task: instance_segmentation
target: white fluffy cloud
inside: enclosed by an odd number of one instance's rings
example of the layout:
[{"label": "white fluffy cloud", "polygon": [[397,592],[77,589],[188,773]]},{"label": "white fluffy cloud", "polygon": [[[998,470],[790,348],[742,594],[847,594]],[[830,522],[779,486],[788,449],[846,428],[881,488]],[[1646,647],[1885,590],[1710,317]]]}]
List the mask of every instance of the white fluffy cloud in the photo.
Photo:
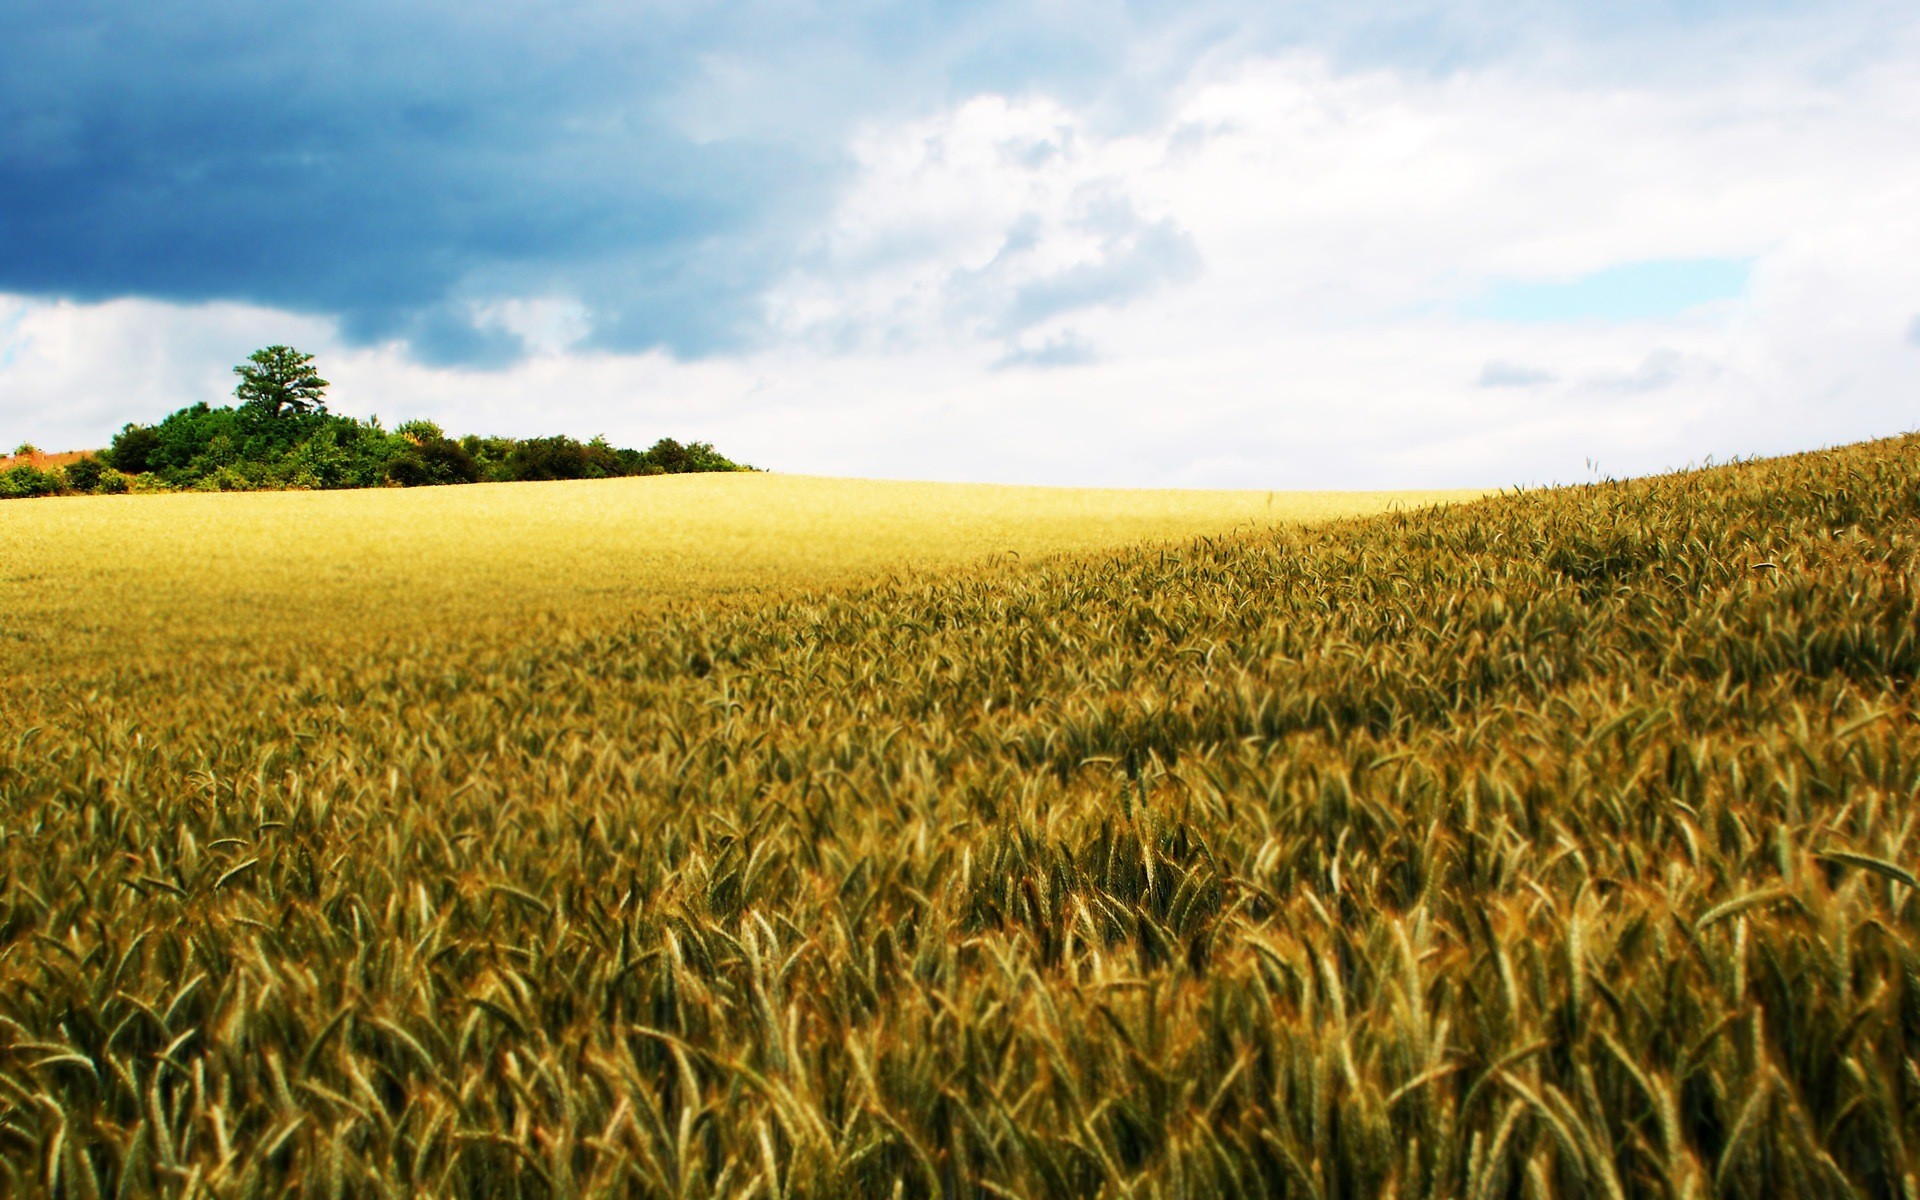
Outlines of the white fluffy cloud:
[{"label": "white fluffy cloud", "polygon": [[[320,354],[341,410],[433,418],[454,429],[701,438],[754,462],[788,471],[1040,482],[1284,487],[1523,483],[1584,477],[1588,459],[1615,474],[1898,432],[1916,425],[1920,236],[1920,61],[1911,29],[1867,53],[1779,27],[1694,69],[1614,71],[1551,57],[1438,76],[1377,68],[1345,73],[1314,53],[1207,61],[1185,81],[1159,121],[1118,130],[1050,95],[977,95],[937,112],[867,125],[848,150],[858,170],[765,301],[775,340],[755,352],[701,361],[578,352],[594,314],[566,298],[532,297],[475,316],[520,336],[535,356],[501,371],[430,369],[395,346],[352,348],[323,320],[228,306],[184,308],[131,300],[93,306],[0,298],[0,436],[52,445],[99,444],[119,423],[227,392],[226,369],[258,343],[287,340]],[[1745,295],[1654,320],[1514,324],[1466,316],[1471,298],[1497,281],[1569,279],[1626,262],[1727,258],[1751,263]]]}]

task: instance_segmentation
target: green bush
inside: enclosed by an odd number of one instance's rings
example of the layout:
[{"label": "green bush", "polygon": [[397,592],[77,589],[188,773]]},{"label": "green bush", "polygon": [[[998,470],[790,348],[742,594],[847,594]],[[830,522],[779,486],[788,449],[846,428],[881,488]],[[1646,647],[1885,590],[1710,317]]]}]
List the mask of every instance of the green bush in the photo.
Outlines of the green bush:
[{"label": "green bush", "polygon": [[105,458],[115,469],[129,475],[142,474],[151,469],[152,459],[160,447],[160,435],[153,427],[127,423],[114,438]]},{"label": "green bush", "polygon": [[55,495],[62,491],[62,481],[59,475],[27,464],[19,464],[0,474],[0,499],[30,498]]},{"label": "green bush", "polygon": [[710,443],[696,442],[684,445],[671,438],[662,438],[645,452],[623,450],[618,452],[626,468],[625,474],[647,475],[751,470],[719,454]]},{"label": "green bush", "polygon": [[103,475],[112,468],[98,456],[86,455],[64,467],[64,475],[68,487],[77,492],[90,493],[96,491]]},{"label": "green bush", "polygon": [[586,445],[566,436],[554,436],[517,441],[513,446],[505,461],[506,478],[513,481],[572,480],[595,477],[594,467],[599,467],[598,476],[625,473],[618,470],[618,460],[614,459],[614,470],[608,471],[605,463],[595,461]]},{"label": "green bush", "polygon": [[426,465],[416,451],[407,451],[387,461],[384,478],[388,483],[405,487],[425,486],[434,483]]},{"label": "green bush", "polygon": [[236,466],[224,465],[197,478],[192,485],[192,491],[225,492],[261,490],[260,485]]},{"label": "green bush", "polygon": [[435,424],[424,421],[413,421],[402,425],[394,431],[403,439],[402,448],[386,463],[385,481],[407,487],[472,483],[485,478],[486,472],[478,460],[459,443],[447,438]]}]

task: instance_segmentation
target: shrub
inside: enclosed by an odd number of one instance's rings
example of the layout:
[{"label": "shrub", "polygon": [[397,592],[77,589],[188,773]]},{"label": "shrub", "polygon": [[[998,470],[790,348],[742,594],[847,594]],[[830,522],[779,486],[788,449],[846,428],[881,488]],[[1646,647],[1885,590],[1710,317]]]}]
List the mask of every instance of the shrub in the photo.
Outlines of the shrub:
[{"label": "shrub", "polygon": [[223,492],[259,490],[260,485],[234,466],[224,465],[203,475],[192,484],[194,491]]},{"label": "shrub", "polygon": [[[479,462],[459,444],[438,433],[437,428],[426,422],[416,422],[409,425],[427,427],[433,434],[419,439],[389,460],[385,470],[385,479],[389,482],[411,487],[478,482],[485,474]],[[406,433],[408,427],[403,425],[398,432]]]},{"label": "shrub", "polygon": [[457,443],[479,464],[482,478],[505,479],[505,462],[513,448],[513,440],[502,437],[484,437],[473,435],[465,435]]},{"label": "shrub", "polygon": [[388,483],[406,487],[430,485],[435,482],[426,464],[416,451],[408,451],[391,458],[386,465],[384,478]]},{"label": "shrub", "polygon": [[89,493],[96,491],[103,475],[112,468],[104,461],[95,455],[86,455],[63,468],[67,485],[74,491]]},{"label": "shrub", "polygon": [[[719,454],[710,443],[698,442],[684,445],[671,438],[662,438],[644,453],[633,455],[630,473],[639,474],[693,473],[743,470],[747,469]],[[623,456],[633,452],[624,452]]]},{"label": "shrub", "polygon": [[26,464],[19,464],[0,474],[0,499],[31,498],[58,494],[63,488],[60,475]]},{"label": "shrub", "polygon": [[451,484],[479,482],[484,477],[484,468],[461,444],[441,436],[420,446],[420,456],[434,478],[434,482]]},{"label": "shrub", "polygon": [[514,444],[504,463],[506,478],[517,481],[574,480],[588,477],[589,459],[585,445],[569,437],[555,436],[518,441]]},{"label": "shrub", "polygon": [[150,471],[152,460],[161,447],[161,436],[153,427],[127,423],[115,437],[105,457],[115,469],[126,474],[141,474]]}]

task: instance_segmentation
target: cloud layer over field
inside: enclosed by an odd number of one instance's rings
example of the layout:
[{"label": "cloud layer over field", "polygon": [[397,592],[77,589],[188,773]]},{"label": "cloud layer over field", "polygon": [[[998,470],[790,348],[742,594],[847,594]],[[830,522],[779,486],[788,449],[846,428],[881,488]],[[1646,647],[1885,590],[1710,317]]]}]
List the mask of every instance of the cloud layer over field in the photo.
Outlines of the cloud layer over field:
[{"label": "cloud layer over field", "polygon": [[122,423],[228,393],[227,367],[269,340],[317,352],[343,411],[433,417],[454,430],[710,439],[730,454],[790,471],[1054,482],[1299,486],[1534,482],[1797,448],[1914,428],[1920,357],[1920,20],[1898,5],[1364,5],[1116,4],[897,6],[361,3],[258,5],[205,0],[137,12],[104,3],[0,7],[0,440],[99,445]]}]

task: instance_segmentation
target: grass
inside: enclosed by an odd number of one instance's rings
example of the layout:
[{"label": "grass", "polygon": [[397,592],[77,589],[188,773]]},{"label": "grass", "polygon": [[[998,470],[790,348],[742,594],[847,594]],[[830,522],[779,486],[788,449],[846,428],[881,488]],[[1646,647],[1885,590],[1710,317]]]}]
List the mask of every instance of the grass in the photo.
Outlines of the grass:
[{"label": "grass", "polygon": [[873,577],[1010,561],[1287,522],[1345,516],[1479,495],[1472,492],[1281,492],[1065,489],[884,482],[728,473],[439,489],[87,497],[8,505],[0,514],[0,669],[18,674],[46,667],[80,671],[187,657],[222,663],[337,653],[344,646],[396,645],[427,638],[461,642],[561,637],[555,627],[590,629],[671,603],[787,594]]},{"label": "grass", "polygon": [[0,1193],[70,1195],[1341,1197],[1910,1197],[1920,1190],[1920,886],[1915,877],[1920,731],[1910,699],[1920,655],[1920,438],[1767,462],[1342,521],[655,609],[535,641],[503,636],[258,659],[225,675],[116,668],[109,679],[51,678],[0,722]]}]

